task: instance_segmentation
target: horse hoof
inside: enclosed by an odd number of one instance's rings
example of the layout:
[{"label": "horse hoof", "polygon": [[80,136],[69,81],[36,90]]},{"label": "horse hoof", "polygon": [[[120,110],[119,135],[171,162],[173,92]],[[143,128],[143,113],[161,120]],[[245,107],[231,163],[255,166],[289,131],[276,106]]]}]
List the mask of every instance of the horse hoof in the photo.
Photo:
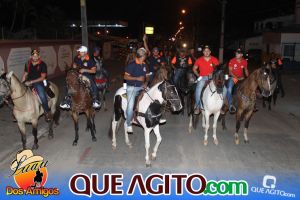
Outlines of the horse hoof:
[{"label": "horse hoof", "polygon": [[245,144],[249,144],[250,143],[249,140],[244,140],[244,141]]},{"label": "horse hoof", "polygon": [[208,140],[204,140],[204,146],[207,146],[208,144]]},{"label": "horse hoof", "polygon": [[151,167],[151,163],[145,165],[147,166],[145,167],[150,168]]},{"label": "horse hoof", "polygon": [[189,134],[193,133],[192,132],[192,128],[189,128],[188,131]]},{"label": "horse hoof", "polygon": [[235,144],[238,145],[239,145],[239,139],[235,139]]},{"label": "horse hoof", "polygon": [[32,147],[32,150],[36,150],[40,147],[39,146],[38,144],[34,144]]},{"label": "horse hoof", "polygon": [[133,147],[131,143],[127,143],[127,146],[131,149]]},{"label": "horse hoof", "polygon": [[96,142],[97,140],[97,138],[95,137],[91,139],[93,140],[91,141]]},{"label": "horse hoof", "polygon": [[216,145],[220,144],[218,142],[218,139],[214,139],[214,144]]},{"label": "horse hoof", "polygon": [[73,144],[73,146],[77,146],[77,141],[74,141]]},{"label": "horse hoof", "polygon": [[55,137],[54,136],[53,134],[49,134],[48,137],[49,140],[51,140]]},{"label": "horse hoof", "polygon": [[151,160],[155,161],[156,160],[156,156],[151,155]]},{"label": "horse hoof", "polygon": [[224,128],[223,126],[223,130],[227,130],[227,129],[226,125]]},{"label": "horse hoof", "polygon": [[107,109],[106,107],[104,110],[105,112],[109,110]]},{"label": "horse hoof", "polygon": [[116,145],[112,145],[112,150],[116,150]]}]

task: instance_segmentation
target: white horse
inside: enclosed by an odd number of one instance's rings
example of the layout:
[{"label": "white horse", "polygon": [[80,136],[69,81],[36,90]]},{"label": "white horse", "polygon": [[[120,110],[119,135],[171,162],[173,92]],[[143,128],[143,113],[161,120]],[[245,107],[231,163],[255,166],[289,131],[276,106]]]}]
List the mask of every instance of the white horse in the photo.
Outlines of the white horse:
[{"label": "white horse", "polygon": [[[214,115],[213,127],[213,134],[214,144],[218,146],[218,140],[216,135],[217,123],[224,101],[226,97],[223,96],[223,93],[225,81],[224,71],[223,70],[219,70],[214,73],[213,78],[204,89],[201,100],[202,100],[204,110],[202,112],[202,126],[205,132],[204,139],[204,145],[207,146],[208,142],[209,119],[211,115]],[[190,120],[189,129],[190,131],[192,129],[193,121],[193,116],[190,116]]]},{"label": "white horse", "polygon": [[[176,89],[174,85],[172,85],[166,81],[164,81],[156,84],[147,91],[144,92],[143,96],[138,103],[138,112],[135,123],[137,123],[142,126],[144,130],[145,141],[146,157],[145,155],[146,162],[146,166],[149,167],[151,166],[151,162],[149,158],[150,138],[150,134],[153,129],[155,135],[157,139],[151,155],[151,159],[155,160],[157,155],[157,151],[162,139],[159,128],[159,121],[161,114],[160,108],[164,102],[170,103],[172,111],[178,111],[182,109],[182,105]],[[115,150],[117,145],[116,140],[116,133],[121,121],[122,117],[126,119],[127,97],[125,89],[121,88],[115,93],[114,104],[114,113],[111,126],[111,129],[109,133],[112,138],[112,146]],[[127,125],[126,121],[124,122],[125,142],[131,149],[132,145],[128,136],[127,129]]]}]

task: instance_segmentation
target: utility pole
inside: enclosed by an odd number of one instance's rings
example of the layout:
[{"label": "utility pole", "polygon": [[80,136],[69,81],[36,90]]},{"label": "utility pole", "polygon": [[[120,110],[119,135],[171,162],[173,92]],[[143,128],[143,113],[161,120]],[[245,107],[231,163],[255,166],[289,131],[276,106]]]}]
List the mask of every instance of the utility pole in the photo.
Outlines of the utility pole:
[{"label": "utility pole", "polygon": [[88,47],[88,31],[87,22],[86,5],[86,0],[80,0],[81,12],[81,22],[82,28],[81,26],[82,34],[82,45]]},{"label": "utility pole", "polygon": [[220,40],[219,57],[219,62],[222,63],[223,63],[224,59],[224,39],[225,23],[225,15],[226,5],[227,1],[225,0],[220,0],[222,5],[221,23],[221,29]]}]

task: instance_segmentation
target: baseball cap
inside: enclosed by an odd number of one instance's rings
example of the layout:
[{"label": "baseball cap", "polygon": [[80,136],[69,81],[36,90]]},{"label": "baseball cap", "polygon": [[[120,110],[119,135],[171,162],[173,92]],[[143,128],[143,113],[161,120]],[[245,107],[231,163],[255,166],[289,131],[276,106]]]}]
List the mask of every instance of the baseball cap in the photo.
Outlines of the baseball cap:
[{"label": "baseball cap", "polygon": [[82,46],[76,51],[81,53],[85,52],[89,52],[88,51],[87,47],[83,46]]}]

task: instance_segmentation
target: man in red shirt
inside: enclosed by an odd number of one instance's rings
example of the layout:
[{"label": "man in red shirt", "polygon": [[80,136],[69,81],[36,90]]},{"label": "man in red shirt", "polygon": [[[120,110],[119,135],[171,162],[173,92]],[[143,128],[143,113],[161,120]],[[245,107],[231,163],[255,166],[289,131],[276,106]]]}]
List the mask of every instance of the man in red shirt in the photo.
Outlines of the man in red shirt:
[{"label": "man in red shirt", "polygon": [[201,93],[206,81],[207,81],[212,78],[212,74],[216,65],[219,65],[219,62],[217,58],[213,56],[211,56],[211,50],[210,48],[207,44],[203,49],[203,56],[196,60],[195,65],[194,63],[193,71],[198,78],[198,80],[195,93],[195,109],[194,114],[199,115],[200,113],[200,109],[203,110],[203,106],[200,97],[201,99]]},{"label": "man in red shirt", "polygon": [[234,86],[237,82],[245,79],[249,75],[248,68],[247,69],[248,65],[247,60],[243,58],[243,52],[240,48],[236,50],[235,54],[235,58],[232,58],[229,63],[229,72],[230,78],[228,82],[227,89],[227,97],[229,105],[229,111],[232,113],[236,112],[236,108],[235,107],[232,103],[232,90]]}]

